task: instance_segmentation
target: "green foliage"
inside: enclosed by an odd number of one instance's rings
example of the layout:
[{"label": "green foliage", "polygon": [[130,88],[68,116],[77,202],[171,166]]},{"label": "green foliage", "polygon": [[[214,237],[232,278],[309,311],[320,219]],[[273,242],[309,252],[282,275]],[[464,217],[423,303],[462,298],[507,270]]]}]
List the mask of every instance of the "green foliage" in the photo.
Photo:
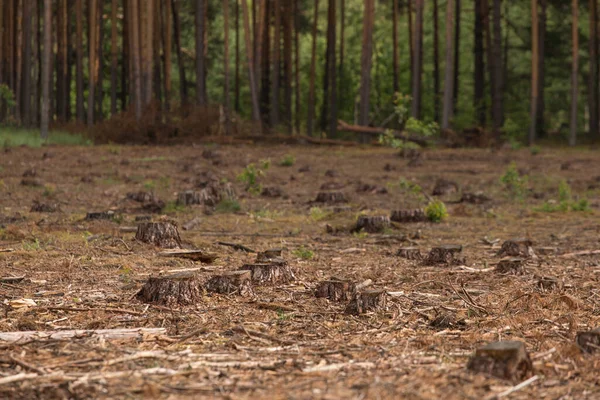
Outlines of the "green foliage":
[{"label": "green foliage", "polygon": [[122,266],[119,270],[119,279],[124,283],[130,283],[132,279],[132,277],[133,271],[131,267],[127,266]]},{"label": "green foliage", "polygon": [[260,194],[262,190],[262,186],[259,182],[259,178],[265,175],[265,171],[270,167],[270,160],[261,160],[261,167],[259,168],[253,163],[247,165],[243,171],[237,176],[237,180],[246,184],[246,191],[254,195]]},{"label": "green foliage", "polygon": [[296,160],[295,161],[295,157],[292,155],[288,154],[284,156],[280,163],[280,165],[286,167],[290,167],[294,165]]},{"label": "green foliage", "polygon": [[10,108],[15,106],[16,102],[14,93],[10,90],[9,86],[5,84],[0,84],[0,101],[4,101],[5,105]]},{"label": "green foliage", "polygon": [[591,210],[588,199],[583,198],[573,202],[571,186],[564,180],[560,182],[558,189],[558,202],[545,201],[541,206],[534,209],[535,211],[551,213],[556,212],[567,212],[571,211],[580,212],[587,212]]},{"label": "green foliage", "polygon": [[319,221],[324,219],[328,217],[329,213],[319,207],[311,207],[310,212],[309,210],[310,216],[310,218],[315,221]]},{"label": "green foliage", "polygon": [[356,231],[352,233],[353,237],[357,238],[358,239],[365,239],[368,237],[368,233],[362,229],[358,230],[360,231]]},{"label": "green foliage", "polygon": [[179,204],[175,201],[170,201],[168,202],[167,202],[163,210],[164,213],[167,214],[175,213],[184,211],[185,207],[183,205]]},{"label": "green foliage", "polygon": [[88,146],[92,144],[90,140],[81,135],[72,134],[60,131],[53,131],[49,132],[49,136],[47,141],[45,141],[41,138],[39,130],[14,128],[5,126],[0,126],[0,144],[4,147],[11,147],[26,146],[34,148],[40,147],[45,144],[49,144],[71,146]]},{"label": "green foliage", "polygon": [[241,206],[237,200],[229,199],[222,199],[215,207],[215,212],[223,214],[228,213],[235,213],[240,211],[241,210]]},{"label": "green foliage", "polygon": [[433,122],[425,122],[411,117],[406,121],[405,130],[406,132],[423,136],[428,137],[436,135],[439,133],[439,127],[437,123]]},{"label": "green foliage", "polygon": [[541,152],[541,148],[538,146],[534,146],[530,147],[530,152],[533,156],[537,155]]},{"label": "green foliage", "polygon": [[564,180],[562,180],[559,184],[558,190],[558,194],[559,200],[562,203],[566,203],[571,201],[572,197],[572,191],[570,185]]},{"label": "green foliage", "polygon": [[591,211],[590,205],[588,200],[584,198],[585,199],[579,199],[578,201],[574,202],[571,203],[571,209],[572,211],[581,212],[587,212]]},{"label": "green foliage", "polygon": [[444,220],[448,217],[448,213],[445,205],[442,201],[438,200],[431,201],[426,207],[425,210],[426,217],[433,222],[440,222]]},{"label": "green foliage", "polygon": [[146,180],[145,182],[144,180],[143,186],[146,190],[150,190],[150,191],[155,189],[156,187],[156,182],[153,180]]},{"label": "green foliage", "polygon": [[313,258],[314,257],[314,253],[312,250],[308,249],[303,246],[292,251],[292,254],[297,257],[305,260],[309,260]]},{"label": "green foliage", "polygon": [[528,177],[520,175],[515,162],[511,162],[511,163],[503,175],[501,176],[500,181],[508,191],[512,198],[523,200],[525,198],[527,191]]},{"label": "green foliage", "polygon": [[42,245],[38,238],[33,239],[35,240],[24,241],[22,242],[22,246],[23,250],[28,251],[39,251],[42,249]]},{"label": "green foliage", "polygon": [[56,186],[55,186],[51,184],[45,184],[44,186],[44,190],[42,194],[45,197],[50,198],[54,196],[56,192]]},{"label": "green foliage", "polygon": [[386,130],[383,134],[378,137],[378,141],[381,145],[392,148],[397,149],[419,149],[420,147],[419,145],[413,142],[408,142],[404,140],[395,137],[391,130]]}]

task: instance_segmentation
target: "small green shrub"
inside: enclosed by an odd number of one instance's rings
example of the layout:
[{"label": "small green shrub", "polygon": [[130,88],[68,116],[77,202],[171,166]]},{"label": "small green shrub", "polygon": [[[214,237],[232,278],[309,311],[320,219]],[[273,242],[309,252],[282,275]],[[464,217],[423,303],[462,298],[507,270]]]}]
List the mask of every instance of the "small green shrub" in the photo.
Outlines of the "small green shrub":
[{"label": "small green shrub", "polygon": [[580,212],[586,212],[591,211],[590,205],[588,200],[586,199],[580,199],[580,200],[571,204],[571,208],[573,211]]},{"label": "small green shrub", "polygon": [[354,237],[358,239],[365,239],[368,237],[368,233],[362,229],[361,230],[353,232],[352,234],[353,236]]},{"label": "small green shrub", "polygon": [[163,209],[163,212],[166,214],[181,212],[185,210],[185,208],[183,205],[179,204],[175,201],[168,201]]},{"label": "small green shrub", "polygon": [[530,152],[533,156],[537,155],[541,152],[541,148],[538,146],[534,146],[530,147]]},{"label": "small green shrub", "polygon": [[309,212],[310,212],[310,216],[312,220],[317,221],[319,221],[324,219],[330,214],[319,207],[312,207]]},{"label": "small green shrub", "polygon": [[235,213],[240,211],[241,210],[241,206],[237,200],[229,199],[222,199],[215,207],[215,212],[223,214],[228,213]]},{"label": "small green shrub", "polygon": [[237,176],[237,180],[246,184],[246,191],[254,195],[260,194],[262,190],[262,186],[259,182],[259,178],[265,175],[265,171],[270,167],[270,160],[261,160],[261,168],[256,167],[255,163],[248,164],[242,172]]},{"label": "small green shrub", "polygon": [[56,192],[56,187],[53,185],[49,184],[45,184],[44,186],[44,190],[42,194],[45,197],[49,198],[54,197],[54,196]]},{"label": "small green shrub", "polygon": [[528,178],[526,175],[522,177],[519,173],[515,162],[511,162],[511,163],[505,172],[500,179],[500,181],[505,187],[513,198],[520,199],[524,199],[527,192],[527,188]]},{"label": "small green shrub", "polygon": [[294,165],[296,160],[295,161],[295,157],[292,155],[288,154],[284,156],[280,163],[280,165],[286,167],[290,167]]},{"label": "small green shrub", "polygon": [[314,253],[312,250],[308,249],[303,246],[299,247],[301,248],[295,249],[292,253],[293,255],[299,258],[306,260],[312,259],[314,257]]},{"label": "small green shrub", "polygon": [[587,199],[583,198],[573,202],[572,195],[572,191],[570,185],[564,180],[560,182],[558,189],[558,202],[553,202],[547,201],[541,206],[534,209],[535,211],[544,212],[567,212],[571,211],[580,212],[585,212],[590,211],[589,201]]},{"label": "small green shrub", "polygon": [[442,201],[438,200],[431,201],[426,207],[425,210],[426,217],[433,222],[440,222],[444,220],[448,217],[448,213],[445,205]]}]

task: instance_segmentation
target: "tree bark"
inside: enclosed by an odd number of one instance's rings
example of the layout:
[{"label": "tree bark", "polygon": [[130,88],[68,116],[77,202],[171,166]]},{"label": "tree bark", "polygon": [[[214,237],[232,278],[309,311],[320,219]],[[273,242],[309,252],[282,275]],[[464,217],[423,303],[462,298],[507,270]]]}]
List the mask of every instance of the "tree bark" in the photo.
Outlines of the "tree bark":
[{"label": "tree bark", "polygon": [[196,65],[196,91],[197,103],[200,105],[206,105],[207,101],[206,88],[206,76],[204,55],[205,51],[204,47],[205,19],[204,13],[205,11],[205,0],[195,0],[195,20],[196,28],[195,33]]},{"label": "tree bark", "polygon": [[154,55],[153,46],[153,14],[153,6],[154,0],[144,0],[144,10],[141,12],[145,15],[144,26],[145,37],[140,38],[145,42],[143,58],[143,74],[144,78],[143,87],[143,104],[145,107],[149,105],[152,100],[153,92],[153,72],[154,60],[153,53]]},{"label": "tree bark", "polygon": [[413,37],[414,37],[413,54],[413,64],[412,69],[413,73],[412,78],[412,91],[411,118],[420,119],[421,113],[422,78],[421,74],[422,70],[422,30],[424,6],[424,0],[415,0],[415,6],[416,10]]},{"label": "tree bark", "polygon": [[270,120],[270,82],[271,78],[270,73],[271,46],[270,39],[270,25],[272,6],[273,5],[270,1],[262,0],[261,4],[259,26],[260,35],[261,37],[257,46],[257,51],[259,52],[260,60],[255,60],[255,65],[258,65],[258,69],[253,70],[256,81],[256,90],[260,90],[259,107],[259,112],[264,126],[268,127]]},{"label": "tree bark", "polygon": [[578,98],[578,89],[579,51],[578,17],[579,10],[578,9],[578,0],[572,0],[572,63],[571,86],[571,101],[570,124],[569,146],[576,146],[577,132],[577,120]]},{"label": "tree bark", "polygon": [[538,75],[538,88],[537,103],[538,101],[537,110],[537,120],[536,124],[537,132],[537,137],[541,137],[545,136],[545,126],[544,122],[545,108],[545,97],[544,93],[545,83],[545,42],[547,27],[547,0],[540,0],[539,3],[540,10],[539,19],[539,49],[538,66],[539,70]]},{"label": "tree bark", "polygon": [[230,132],[230,119],[229,115],[230,111],[230,95],[229,90],[230,86],[229,67],[229,0],[222,0],[222,4],[224,20],[224,58],[223,62],[224,72],[224,105],[225,133],[227,136]]},{"label": "tree bark", "polygon": [[453,81],[453,102],[452,109],[453,107],[452,115],[455,115],[457,111],[459,91],[460,62],[460,45],[461,23],[461,0],[455,0],[455,12],[454,16],[456,21],[454,33],[454,63],[453,74],[454,72]]},{"label": "tree bark", "polygon": [[328,64],[328,86],[330,87],[328,100],[329,104],[328,137],[333,138],[337,129],[337,99],[336,80],[336,53],[335,49],[336,37],[336,0],[330,0],[328,10],[328,25],[327,32],[328,52],[327,56]]},{"label": "tree bark", "polygon": [[[399,86],[399,54],[398,31],[398,22],[399,6],[398,4],[399,0],[392,0],[393,5],[392,16],[392,28],[393,56],[393,87],[394,93],[398,93],[400,89]],[[436,11],[437,9],[437,0],[434,0],[436,5]],[[437,22],[436,25],[437,28]]]},{"label": "tree bark", "polygon": [[161,0],[162,4],[161,23],[163,25],[162,38],[164,53],[164,92],[165,106],[166,110],[170,110],[172,83],[172,43],[171,39],[172,35],[172,24],[170,14],[169,0]]},{"label": "tree bark", "polygon": [[453,103],[454,65],[453,57],[455,53],[453,47],[455,45],[453,37],[453,30],[455,5],[453,0],[447,0],[446,21],[445,39],[446,41],[445,78],[444,89],[444,96],[442,120],[441,129],[445,130],[449,129],[453,110]]},{"label": "tree bark", "polygon": [[252,117],[255,122],[260,122],[260,114],[258,100],[258,94],[255,76],[254,74],[253,53],[250,28],[250,19],[247,2],[242,1],[242,6],[244,18],[244,26],[245,40],[248,63],[248,69],[252,103]]},{"label": "tree bark", "polygon": [[99,122],[103,120],[103,108],[102,108],[104,96],[103,84],[104,56],[103,44],[104,40],[104,20],[103,16],[104,0],[97,0],[98,7],[97,14],[96,39],[95,48],[97,52],[96,59],[96,70],[95,109],[95,121]]},{"label": "tree bark", "polygon": [[117,112],[117,76],[118,62],[117,31],[117,0],[112,0],[111,5],[111,116],[114,116]]},{"label": "tree bark", "polygon": [[438,0],[433,0],[433,27],[434,25],[433,34],[433,60],[433,64],[434,73],[433,71],[434,89],[433,99],[434,109],[434,121],[440,123],[440,85],[439,62],[439,17]]},{"label": "tree bark", "polygon": [[412,84],[412,80],[414,76],[414,70],[413,70],[415,54],[414,53],[414,43],[415,37],[413,23],[413,0],[407,0],[406,6],[407,10],[408,24],[409,53],[410,57],[409,64],[410,64],[410,68],[411,86]]},{"label": "tree bark", "polygon": [[[36,0],[32,5],[32,17],[33,27],[32,38],[33,42],[32,47],[32,71],[33,79],[31,88],[32,92],[31,121],[31,126],[39,126],[40,95],[41,71],[40,44],[41,40],[40,33],[40,23],[41,19],[40,2]],[[2,50],[0,50],[0,60],[2,60]],[[2,21],[2,13],[0,10],[0,21]],[[0,38],[0,48],[2,47],[2,41]],[[2,77],[0,72],[0,82],[2,82]],[[1,70],[2,61],[0,61],[0,69]],[[0,118],[2,118],[1,111],[0,112]]]},{"label": "tree bark", "polygon": [[344,90],[345,86],[344,73],[345,43],[345,16],[346,0],[340,0],[340,14],[339,18],[340,22],[339,54],[338,73],[338,100],[339,108],[344,108],[345,102],[344,100],[346,96]]},{"label": "tree bark", "polygon": [[315,0],[314,7],[312,34],[312,41],[311,60],[309,76],[309,85],[308,102],[307,106],[308,110],[307,117],[307,135],[313,137],[314,133],[315,105],[315,90],[316,68],[316,54],[317,42],[318,20],[318,16],[319,0]]},{"label": "tree bark", "polygon": [[240,39],[240,27],[239,29],[240,16],[239,7],[240,9],[239,1],[236,1],[235,4],[235,84],[234,105],[236,113],[240,113],[241,109],[240,98]]},{"label": "tree bark", "polygon": [[498,140],[500,136],[504,118],[503,103],[504,90],[503,79],[502,45],[501,22],[501,0],[493,0],[493,61],[495,65],[494,72],[495,89],[492,93],[492,104],[493,130]]},{"label": "tree bark", "polygon": [[49,117],[50,87],[50,66],[51,44],[51,33],[52,25],[51,27],[52,13],[52,0],[44,0],[44,33],[43,37],[44,41],[42,68],[42,101],[41,124],[41,136],[44,140],[48,138]]},{"label": "tree bark", "polygon": [[279,123],[279,105],[280,61],[281,37],[280,39],[281,25],[281,5],[279,0],[271,0],[274,8],[274,31],[272,47],[272,58],[271,81],[270,113],[270,127],[276,127]]},{"label": "tree bark", "polygon": [[598,37],[597,4],[597,0],[589,0],[589,49],[590,61],[589,84],[588,102],[589,108],[589,130],[590,136],[595,140],[598,136],[599,131],[598,110],[599,105],[598,102]]},{"label": "tree bark", "polygon": [[129,0],[130,4],[129,11],[130,9],[131,22],[130,26],[132,34],[131,33],[132,44],[130,48],[133,58],[133,69],[134,91],[135,117],[138,122],[141,118],[142,112],[142,103],[141,72],[140,58],[139,17],[139,0]]},{"label": "tree bark", "polygon": [[537,108],[538,104],[537,97],[539,92],[538,88],[539,80],[538,82],[539,66],[538,60],[539,56],[539,32],[538,9],[538,0],[531,0],[531,15],[532,37],[531,84],[531,111],[530,118],[531,122],[528,141],[529,146],[533,145],[536,139],[537,127],[536,129],[537,117]]},{"label": "tree bark", "polygon": [[23,40],[22,53],[23,51],[21,71],[22,69],[21,100],[22,121],[26,127],[31,126],[31,76],[32,72],[31,63],[31,27],[32,23],[31,12],[31,2],[24,1],[22,7],[22,12]]},{"label": "tree bark", "polygon": [[293,64],[293,60],[292,56],[293,50],[293,44],[292,40],[293,32],[293,0],[288,0],[282,4],[284,13],[282,14],[283,20],[283,74],[284,114],[284,123],[288,134],[292,134],[292,100]]},{"label": "tree bark", "polygon": [[300,74],[300,20],[301,14],[299,4],[299,0],[294,0],[294,37],[295,59],[295,128],[296,134],[300,134],[301,119],[301,97]]},{"label": "tree bark", "polygon": [[373,46],[373,33],[375,9],[375,0],[364,0],[363,27],[362,40],[361,73],[360,100],[359,116],[358,123],[365,126],[369,125],[369,104],[371,77],[372,58]]},{"label": "tree bark", "polygon": [[88,127],[94,126],[94,105],[96,81],[96,50],[95,46],[96,42],[97,8],[97,4],[96,0],[90,0],[89,5],[88,32],[88,49],[89,47],[88,70],[89,81],[88,90],[87,115],[87,121]]},{"label": "tree bark", "polygon": [[484,40],[484,20],[486,17],[483,12],[483,2],[488,0],[474,0],[475,13],[474,44],[474,100],[474,105],[476,121],[480,127],[485,127],[486,121],[485,86]]},{"label": "tree bark", "polygon": [[82,0],[76,0],[76,115],[79,122],[84,122],[84,99],[83,66],[83,12]]},{"label": "tree bark", "polygon": [[178,0],[171,0],[173,19],[174,35],[177,59],[178,63],[179,76],[180,80],[180,94],[182,106],[188,104],[188,99],[187,84],[185,76],[185,70],[182,51],[181,44],[181,32],[179,10],[179,4]]}]

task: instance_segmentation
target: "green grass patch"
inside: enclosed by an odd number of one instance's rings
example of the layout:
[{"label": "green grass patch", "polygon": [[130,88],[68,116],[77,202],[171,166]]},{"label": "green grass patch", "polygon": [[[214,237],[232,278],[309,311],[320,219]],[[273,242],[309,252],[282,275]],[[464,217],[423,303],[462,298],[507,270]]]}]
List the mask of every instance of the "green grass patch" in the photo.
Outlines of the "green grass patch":
[{"label": "green grass patch", "polygon": [[231,213],[235,213],[241,211],[241,206],[237,200],[229,199],[222,199],[215,207],[215,212],[218,213],[222,214]]},{"label": "green grass patch", "polygon": [[185,210],[185,206],[179,204],[175,201],[171,201],[167,202],[163,210],[164,213],[167,214],[181,212]]},{"label": "green grass patch", "polygon": [[23,146],[34,147],[36,148],[46,144],[71,146],[87,146],[92,145],[92,141],[84,136],[83,135],[73,134],[62,131],[50,131],[49,136],[47,140],[42,139],[40,135],[40,130],[34,129],[26,129],[2,126],[0,129],[0,144],[4,147],[14,147]]},{"label": "green grass patch", "polygon": [[427,205],[425,209],[425,213],[428,219],[433,222],[440,222],[444,220],[448,217],[448,213],[445,205],[442,201],[438,200],[434,200]]},{"label": "green grass patch", "polygon": [[143,163],[152,162],[165,161],[170,159],[164,156],[148,156],[150,157],[134,158],[131,160],[134,162],[138,162]]},{"label": "green grass patch", "polygon": [[286,167],[290,167],[294,165],[296,160],[295,161],[295,157],[292,155],[288,154],[284,156],[280,163],[280,165]]},{"label": "green grass patch", "polygon": [[313,258],[314,257],[314,253],[312,250],[308,249],[303,246],[292,251],[292,254],[297,257],[305,260],[309,260]]}]

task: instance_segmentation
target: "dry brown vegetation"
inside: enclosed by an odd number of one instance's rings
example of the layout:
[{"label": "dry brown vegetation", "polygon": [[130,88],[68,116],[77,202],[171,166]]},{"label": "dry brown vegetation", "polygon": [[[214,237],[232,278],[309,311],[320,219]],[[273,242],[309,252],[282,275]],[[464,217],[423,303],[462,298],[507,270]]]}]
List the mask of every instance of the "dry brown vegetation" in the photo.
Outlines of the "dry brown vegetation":
[{"label": "dry brown vegetation", "polygon": [[[545,150],[533,157],[528,151],[426,150],[414,166],[390,149],[364,148],[269,146],[219,146],[150,147],[109,145],[84,148],[9,148],[0,158],[0,293],[5,301],[0,332],[159,328],[126,340],[81,334],[73,338],[35,336],[12,343],[0,337],[0,396],[4,398],[120,398],[124,397],[323,398],[487,399],[510,388],[516,383],[469,372],[465,367],[476,348],[497,340],[524,341],[538,379],[510,398],[589,399],[600,397],[598,354],[584,355],[575,343],[576,333],[600,326],[599,253],[577,253],[599,249],[600,222],[597,217],[600,164],[596,152]],[[395,210],[422,208],[427,203],[408,182],[418,183],[429,196],[440,178],[455,182],[460,190],[444,195],[450,217],[442,223],[393,222],[380,233],[353,232],[359,213],[381,217]],[[237,277],[192,296],[193,305],[143,303],[136,295],[149,278],[190,271],[203,286],[216,276]],[[136,226],[146,220],[177,222],[182,246],[220,256],[210,263],[164,255],[164,250],[135,240]],[[234,183],[241,211],[227,213],[224,206],[177,206],[177,193],[226,181]],[[547,200],[556,199],[559,180],[567,179],[576,195],[588,195],[592,211],[544,213],[533,210]],[[227,272],[262,263],[290,266],[294,280],[256,282],[237,291],[238,275]],[[498,252],[506,239],[530,238],[536,257],[524,256],[518,274],[497,272]],[[278,187],[280,198],[249,194],[235,177],[248,165],[270,157],[271,167],[258,181],[265,187]],[[362,314],[346,312],[352,292],[316,298],[315,291],[326,280],[333,290],[351,290],[366,282],[364,293],[381,295],[371,312],[361,299]],[[498,180],[512,160],[529,178],[525,200],[512,199]],[[428,262],[430,248],[461,244],[463,250],[443,263]],[[335,187],[349,202],[329,205],[313,202],[323,187]],[[167,205],[160,214],[143,202],[146,196],[127,196],[140,191],[152,192]],[[458,201],[480,191],[492,200],[474,204]],[[417,247],[422,257],[402,258],[399,248]],[[279,165],[286,153],[296,157],[293,167]],[[42,186],[21,185],[24,173]],[[388,188],[384,191],[360,190],[365,184]],[[242,250],[262,251],[281,248],[258,256]],[[35,203],[41,212],[29,211]]]}]

